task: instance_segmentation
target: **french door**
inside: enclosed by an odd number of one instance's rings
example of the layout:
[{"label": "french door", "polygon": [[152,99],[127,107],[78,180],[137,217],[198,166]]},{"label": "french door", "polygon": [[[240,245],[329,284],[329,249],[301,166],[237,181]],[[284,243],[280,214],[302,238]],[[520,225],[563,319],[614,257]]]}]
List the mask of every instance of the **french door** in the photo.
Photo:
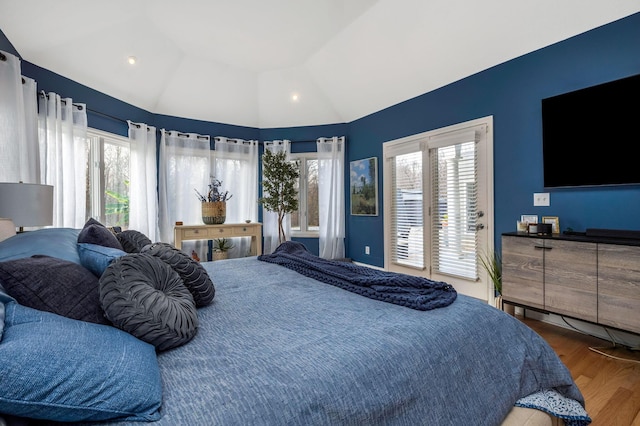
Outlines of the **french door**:
[{"label": "french door", "polygon": [[491,116],[388,142],[383,145],[385,257],[385,269],[447,282],[455,287],[457,291],[489,302],[493,302],[493,285],[480,265],[479,256],[493,252],[493,227],[492,118]]}]

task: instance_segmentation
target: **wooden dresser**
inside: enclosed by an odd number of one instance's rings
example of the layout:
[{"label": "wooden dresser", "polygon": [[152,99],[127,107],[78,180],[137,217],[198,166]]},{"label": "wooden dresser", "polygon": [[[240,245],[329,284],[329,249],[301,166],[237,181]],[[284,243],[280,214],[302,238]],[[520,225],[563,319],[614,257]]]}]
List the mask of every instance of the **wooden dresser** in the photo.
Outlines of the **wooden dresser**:
[{"label": "wooden dresser", "polygon": [[502,235],[502,292],[504,302],[567,316],[640,334],[640,240],[581,236],[537,236],[520,233],[507,233]]}]

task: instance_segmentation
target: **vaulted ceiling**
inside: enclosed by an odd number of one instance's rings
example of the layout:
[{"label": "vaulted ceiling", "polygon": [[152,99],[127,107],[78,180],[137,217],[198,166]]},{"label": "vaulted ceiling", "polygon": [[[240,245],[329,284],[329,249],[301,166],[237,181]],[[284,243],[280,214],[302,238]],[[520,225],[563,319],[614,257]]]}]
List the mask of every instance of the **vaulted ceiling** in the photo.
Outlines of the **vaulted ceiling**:
[{"label": "vaulted ceiling", "polygon": [[[25,60],[148,111],[180,117],[262,128],[299,126],[348,122],[430,91],[503,62],[640,11],[640,0],[547,0],[527,1],[501,0],[209,0],[0,0],[0,28]],[[134,66],[127,63],[130,56],[137,58]]]}]

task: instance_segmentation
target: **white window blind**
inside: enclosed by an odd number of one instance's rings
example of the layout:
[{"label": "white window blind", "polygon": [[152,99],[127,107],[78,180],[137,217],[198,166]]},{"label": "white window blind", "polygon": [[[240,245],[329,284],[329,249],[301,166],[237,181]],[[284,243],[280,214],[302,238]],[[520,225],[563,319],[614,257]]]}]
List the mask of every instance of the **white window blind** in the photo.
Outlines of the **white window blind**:
[{"label": "white window blind", "polygon": [[431,265],[433,272],[474,280],[478,279],[477,255],[477,234],[476,229],[478,192],[477,187],[477,153],[476,142],[478,138],[475,130],[463,130],[440,136],[435,136],[429,143],[429,154],[431,166],[431,225],[432,229],[431,248]]},{"label": "white window blind", "polygon": [[392,262],[406,266],[423,269],[425,265],[424,258],[424,247],[423,168],[423,152],[421,150],[408,153],[396,155],[390,158],[392,175],[392,192],[393,190],[391,213],[392,230],[391,235],[391,244]]}]

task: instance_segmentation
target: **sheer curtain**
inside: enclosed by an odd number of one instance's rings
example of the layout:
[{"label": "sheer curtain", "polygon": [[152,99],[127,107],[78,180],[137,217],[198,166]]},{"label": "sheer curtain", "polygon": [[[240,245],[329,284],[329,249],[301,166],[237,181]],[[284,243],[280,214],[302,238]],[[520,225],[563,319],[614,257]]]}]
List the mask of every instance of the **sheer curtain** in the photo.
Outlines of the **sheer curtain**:
[{"label": "sheer curtain", "polygon": [[37,95],[36,82],[32,79],[21,76],[20,59],[14,55],[0,50],[0,165],[0,182],[13,182],[40,183],[37,143]]},{"label": "sheer curtain", "polygon": [[[263,241],[264,239],[263,253],[270,254],[278,247],[279,243],[278,220],[277,213],[268,211],[263,206]],[[290,156],[291,148],[291,142],[288,140],[277,140],[273,141],[264,141],[264,149],[274,153],[285,152],[288,158]],[[291,230],[291,221],[290,214],[286,214],[283,225],[286,238],[290,240]]]},{"label": "sheer curtain", "polygon": [[[185,225],[192,224],[202,224],[201,203],[196,195],[195,190],[201,193],[206,192],[210,177],[210,136],[183,133],[162,129],[159,156],[159,181],[158,185],[159,199],[159,233],[160,241],[172,244],[174,243],[174,226],[176,221],[182,221]],[[183,251],[191,254],[191,250],[183,245]]]},{"label": "sheer curtain", "polygon": [[130,141],[130,187],[129,214],[129,228],[141,232],[154,242],[159,240],[157,188],[156,128],[142,123],[135,123],[128,121],[129,128],[128,133]]},{"label": "sheer curtain", "polygon": [[[215,147],[212,174],[223,183],[223,188],[232,194],[232,198],[227,202],[226,217],[226,223],[241,223],[246,220],[257,221],[258,217],[258,154],[259,146],[257,141],[253,140],[247,141],[240,139],[231,139],[223,137],[214,137]],[[239,238],[233,240],[234,248],[228,252],[230,257],[241,257],[246,256],[250,249],[251,238]]]},{"label": "sheer curtain", "polygon": [[41,181],[54,187],[54,198],[53,227],[82,228],[86,220],[86,180],[87,158],[87,123],[86,106],[82,104],[74,104],[71,98],[62,99],[59,95],[52,92],[46,95],[42,92],[39,98],[39,111],[38,115],[40,164],[42,176]]},{"label": "sheer curtain", "polygon": [[345,143],[345,137],[335,137],[331,138],[319,138],[317,142],[319,207],[319,256],[327,259],[344,257],[345,250],[344,246],[345,230],[345,212],[344,173],[345,163],[344,159]]}]

